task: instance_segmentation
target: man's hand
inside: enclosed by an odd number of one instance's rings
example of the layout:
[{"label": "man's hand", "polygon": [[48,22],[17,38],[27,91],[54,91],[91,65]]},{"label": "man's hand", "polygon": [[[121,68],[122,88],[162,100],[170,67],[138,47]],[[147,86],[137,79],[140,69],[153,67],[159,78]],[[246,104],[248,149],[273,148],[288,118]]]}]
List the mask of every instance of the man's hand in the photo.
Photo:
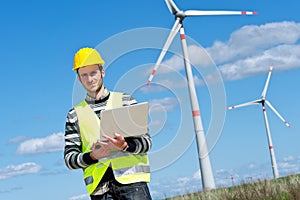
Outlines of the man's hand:
[{"label": "man's hand", "polygon": [[105,142],[99,141],[96,142],[92,145],[90,155],[93,160],[97,160],[104,157],[108,156],[113,149],[124,150],[128,149],[128,145],[123,136],[117,133],[115,133],[115,137],[113,138],[109,136],[104,134],[103,137],[107,139],[109,141]]},{"label": "man's hand", "polygon": [[108,156],[113,148],[113,145],[109,142],[102,142],[96,141],[98,142],[93,143],[93,146],[92,144],[90,155],[93,160],[97,160],[104,157]]},{"label": "man's hand", "polygon": [[103,135],[103,137],[107,139],[109,142],[110,143],[117,149],[121,150],[125,150],[128,146],[128,145],[123,136],[117,133],[115,133],[115,137],[113,138],[107,135]]}]

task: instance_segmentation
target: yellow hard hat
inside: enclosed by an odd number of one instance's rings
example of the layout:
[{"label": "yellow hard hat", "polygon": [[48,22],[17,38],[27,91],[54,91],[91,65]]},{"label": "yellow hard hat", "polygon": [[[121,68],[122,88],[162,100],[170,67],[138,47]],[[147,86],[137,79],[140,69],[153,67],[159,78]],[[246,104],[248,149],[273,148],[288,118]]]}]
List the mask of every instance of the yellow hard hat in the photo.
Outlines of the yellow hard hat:
[{"label": "yellow hard hat", "polygon": [[102,66],[103,66],[105,62],[104,61],[97,50],[96,49],[85,47],[87,48],[82,48],[77,51],[74,57],[74,64],[73,69],[74,71],[82,67],[89,65],[98,64]]}]

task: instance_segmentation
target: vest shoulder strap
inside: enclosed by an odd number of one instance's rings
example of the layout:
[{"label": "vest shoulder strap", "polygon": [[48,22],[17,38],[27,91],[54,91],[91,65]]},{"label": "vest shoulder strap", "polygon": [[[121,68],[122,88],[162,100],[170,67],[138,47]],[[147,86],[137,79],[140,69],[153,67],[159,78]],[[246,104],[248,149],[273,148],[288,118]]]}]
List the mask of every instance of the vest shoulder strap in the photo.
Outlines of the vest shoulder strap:
[{"label": "vest shoulder strap", "polygon": [[119,92],[110,92],[110,95],[105,109],[109,109],[113,108],[122,107],[123,103],[122,99],[123,93]]}]

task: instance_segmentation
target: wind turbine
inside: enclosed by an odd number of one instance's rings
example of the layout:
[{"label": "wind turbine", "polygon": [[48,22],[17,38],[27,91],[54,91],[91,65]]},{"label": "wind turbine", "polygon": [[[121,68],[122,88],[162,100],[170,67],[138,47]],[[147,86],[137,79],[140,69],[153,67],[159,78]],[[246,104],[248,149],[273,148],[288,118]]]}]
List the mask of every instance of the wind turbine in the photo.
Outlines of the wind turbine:
[{"label": "wind turbine", "polygon": [[215,188],[215,184],[210,161],[207,148],[206,140],[200,114],[199,106],[192,72],[191,68],[185,36],[183,24],[182,24],[185,17],[194,16],[202,16],[225,15],[250,15],[257,14],[257,12],[239,11],[213,11],[191,10],[184,11],[180,10],[176,5],[173,0],[165,0],[166,3],[170,11],[175,17],[175,22],[165,44],[164,44],[163,48],[148,80],[147,86],[149,86],[168,49],[174,38],[180,30],[180,36],[182,48],[185,67],[187,78],[188,86],[193,118],[194,128],[196,135],[198,152],[199,158],[200,170],[202,178],[202,185],[204,190],[209,190]]},{"label": "wind turbine", "polygon": [[270,68],[266,82],[262,93],[260,99],[259,99],[245,103],[234,106],[228,107],[227,110],[229,110],[235,108],[247,106],[257,104],[261,104],[262,106],[265,124],[268,141],[270,154],[272,167],[273,172],[273,176],[275,179],[279,177],[279,176],[276,159],[273,145],[270,131],[269,124],[267,116],[266,109],[265,105],[269,105],[268,106],[284,123],[289,129],[290,127],[290,126],[287,122],[272,105],[266,98],[266,95],[269,83],[273,68],[272,64],[270,67]]}]

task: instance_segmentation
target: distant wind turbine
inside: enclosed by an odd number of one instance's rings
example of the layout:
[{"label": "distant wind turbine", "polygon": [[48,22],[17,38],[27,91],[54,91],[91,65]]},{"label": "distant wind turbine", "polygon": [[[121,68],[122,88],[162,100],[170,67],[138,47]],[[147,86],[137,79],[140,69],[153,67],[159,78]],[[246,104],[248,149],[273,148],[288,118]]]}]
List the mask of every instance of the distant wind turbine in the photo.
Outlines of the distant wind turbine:
[{"label": "distant wind turbine", "polygon": [[268,106],[284,123],[289,129],[290,127],[290,126],[287,122],[271,104],[266,98],[266,95],[269,83],[273,68],[273,66],[271,66],[269,71],[267,79],[262,93],[260,99],[259,99],[245,103],[234,106],[228,107],[227,110],[231,110],[230,109],[242,107],[257,104],[261,104],[262,106],[265,124],[268,141],[270,154],[272,166],[273,174],[273,176],[275,179],[279,177],[279,173],[278,171],[276,159],[273,145],[270,130],[265,105],[269,105]]},{"label": "distant wind turbine", "polygon": [[241,11],[214,11],[190,10],[184,11],[180,10],[176,5],[173,0],[165,0],[166,3],[170,11],[175,17],[175,22],[165,44],[164,44],[163,48],[148,80],[147,86],[149,86],[168,49],[177,33],[180,31],[180,36],[183,54],[186,73],[187,79],[193,119],[197,142],[198,152],[200,165],[200,169],[202,180],[203,189],[206,190],[215,189],[215,184],[210,161],[207,148],[206,140],[201,119],[198,101],[196,93],[194,81],[190,63],[185,35],[183,25],[182,23],[185,17],[194,16],[205,16],[228,15],[250,15],[257,14],[257,12]]}]

